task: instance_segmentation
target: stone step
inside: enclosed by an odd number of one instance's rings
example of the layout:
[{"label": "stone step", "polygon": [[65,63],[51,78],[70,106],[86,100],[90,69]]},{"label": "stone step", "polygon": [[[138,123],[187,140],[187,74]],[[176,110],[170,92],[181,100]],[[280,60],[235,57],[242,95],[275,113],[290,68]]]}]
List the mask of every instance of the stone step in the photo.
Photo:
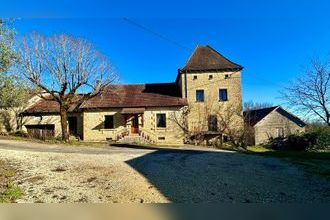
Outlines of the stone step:
[{"label": "stone step", "polygon": [[130,136],[125,136],[118,140],[118,142],[123,143],[145,143],[149,144],[150,142],[144,138],[138,135],[128,135]]}]

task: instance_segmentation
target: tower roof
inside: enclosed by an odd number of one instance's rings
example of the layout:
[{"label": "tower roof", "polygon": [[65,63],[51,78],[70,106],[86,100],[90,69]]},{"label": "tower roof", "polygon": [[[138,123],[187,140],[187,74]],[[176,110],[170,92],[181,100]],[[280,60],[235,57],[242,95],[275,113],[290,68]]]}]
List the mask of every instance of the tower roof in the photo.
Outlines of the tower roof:
[{"label": "tower roof", "polygon": [[238,71],[243,69],[243,67],[229,60],[221,54],[209,46],[207,45],[205,46],[197,46],[193,53],[188,60],[185,65],[181,70],[181,71],[188,72],[195,72],[216,71]]}]

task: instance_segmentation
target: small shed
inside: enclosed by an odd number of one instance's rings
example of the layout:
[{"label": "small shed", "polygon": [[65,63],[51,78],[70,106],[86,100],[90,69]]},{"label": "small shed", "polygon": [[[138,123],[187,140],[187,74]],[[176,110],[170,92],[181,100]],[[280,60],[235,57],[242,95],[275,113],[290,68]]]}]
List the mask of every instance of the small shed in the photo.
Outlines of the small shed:
[{"label": "small shed", "polygon": [[298,134],[305,131],[306,124],[300,119],[298,117],[287,111],[280,106],[275,106],[273,107],[250,110],[244,112],[245,123],[250,126],[254,128],[254,134],[255,144],[261,144],[267,142],[271,138],[281,137],[285,137],[292,134]]}]

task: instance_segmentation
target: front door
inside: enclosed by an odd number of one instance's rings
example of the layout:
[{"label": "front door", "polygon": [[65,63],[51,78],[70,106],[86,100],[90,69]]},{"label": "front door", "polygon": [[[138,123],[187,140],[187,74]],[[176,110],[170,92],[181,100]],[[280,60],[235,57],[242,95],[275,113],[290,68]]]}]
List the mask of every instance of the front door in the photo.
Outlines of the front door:
[{"label": "front door", "polygon": [[139,132],[139,126],[138,119],[138,115],[134,115],[133,117],[131,129],[131,133],[135,134]]},{"label": "front door", "polygon": [[73,116],[69,116],[71,117],[68,117],[69,131],[70,135],[77,135],[77,117]]}]

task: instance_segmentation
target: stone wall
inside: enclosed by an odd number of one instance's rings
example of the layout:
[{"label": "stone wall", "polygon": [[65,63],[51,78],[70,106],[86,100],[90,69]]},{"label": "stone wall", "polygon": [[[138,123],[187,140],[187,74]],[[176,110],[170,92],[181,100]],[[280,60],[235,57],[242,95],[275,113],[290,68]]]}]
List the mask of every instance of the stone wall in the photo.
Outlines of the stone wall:
[{"label": "stone wall", "polygon": [[[208,115],[213,114],[220,115],[228,111],[237,111],[237,114],[242,114],[242,106],[241,83],[241,72],[212,72],[206,73],[187,73],[186,80],[187,78],[187,98],[190,110],[190,113],[188,117],[189,127],[190,130],[197,130],[195,129],[207,130],[208,121],[207,121]],[[243,117],[238,116],[233,118],[231,125],[239,128],[243,126]],[[227,89],[228,101],[219,101],[219,89]],[[204,102],[196,102],[196,90],[204,89]],[[182,90],[183,97],[185,97],[185,78],[184,73],[181,74]]]},{"label": "stone wall", "polygon": [[[141,132],[143,132],[150,137],[150,139],[159,144],[183,144],[183,132],[177,124],[175,124],[171,117],[174,112],[178,113],[179,109],[176,107],[170,108],[163,107],[165,108],[147,108],[144,113],[139,115],[139,128]],[[120,113],[121,109],[117,108],[118,109],[111,109],[88,111],[83,112],[83,119],[84,123],[83,130],[83,139],[87,141],[103,141],[109,139],[116,140],[116,138],[121,132],[125,130],[130,131],[131,124],[131,120],[127,117],[128,120],[126,125],[124,116]],[[162,113],[166,114],[166,128],[157,128],[156,123],[156,113]],[[114,129],[104,129],[104,121],[105,115],[114,115]]]},{"label": "stone wall", "polygon": [[303,132],[305,128],[300,126],[286,117],[281,114],[276,110],[274,111],[273,111],[269,114],[267,116],[254,126],[255,132],[255,143],[257,144],[261,144],[268,141],[268,139],[272,137],[273,138],[278,137],[283,132],[283,136],[287,136],[291,134],[295,134]]},{"label": "stone wall", "polygon": [[41,125],[54,124],[55,126],[55,137],[60,137],[62,129],[61,130],[60,115],[58,114],[47,114],[49,115],[31,116],[26,116],[23,118],[24,122],[24,124],[22,128],[23,131],[26,132],[28,131],[24,125]]},{"label": "stone wall", "polygon": [[[113,108],[115,109],[93,110],[83,111],[83,139],[87,141],[104,141],[108,139],[112,139],[115,140],[117,135],[119,131],[125,128],[125,121],[123,115],[120,114],[120,109],[116,108],[118,109]],[[104,120],[106,115],[113,115],[114,117],[114,129],[105,129],[104,126]]]}]

